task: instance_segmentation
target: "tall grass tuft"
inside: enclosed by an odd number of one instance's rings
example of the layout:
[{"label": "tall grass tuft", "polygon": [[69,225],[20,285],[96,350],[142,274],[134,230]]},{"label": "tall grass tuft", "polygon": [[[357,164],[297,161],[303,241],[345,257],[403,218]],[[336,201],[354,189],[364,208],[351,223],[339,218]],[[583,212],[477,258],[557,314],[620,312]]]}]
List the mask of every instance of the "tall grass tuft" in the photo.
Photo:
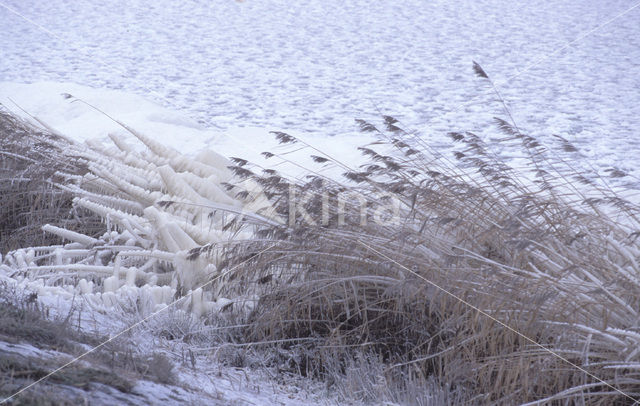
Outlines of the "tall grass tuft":
[{"label": "tall grass tuft", "polygon": [[[398,402],[408,393],[419,393],[409,403],[434,404],[435,387],[447,388],[452,397],[446,401],[505,404],[569,402],[579,404],[631,404],[640,397],[640,258],[638,206],[617,194],[609,185],[608,179],[595,173],[577,171],[563,154],[575,152],[575,147],[562,137],[558,148],[544,146],[542,140],[530,136],[505,120],[496,119],[495,131],[501,133],[501,143],[522,149],[528,161],[526,168],[511,168],[478,134],[460,131],[450,133],[452,156],[434,150],[419,135],[404,130],[396,119],[386,116],[382,127],[358,119],[361,130],[377,135],[377,141],[360,149],[367,162],[353,169],[284,132],[275,134],[281,142],[296,148],[309,148],[316,164],[344,169],[344,182],[336,182],[311,169],[305,181],[292,180],[272,170],[262,172],[244,163],[237,175],[260,183],[287,225],[269,225],[258,230],[259,239],[233,244],[226,249],[226,264],[230,267],[269,247],[274,247],[249,262],[225,289],[246,289],[247,284],[259,287],[261,294],[245,333],[248,342],[272,345],[287,350],[300,373],[321,377],[356,397]],[[396,216],[380,222],[381,212],[393,212],[391,202],[398,205]],[[350,372],[357,365],[368,365],[368,377]],[[394,391],[375,391],[373,382],[382,382]],[[490,80],[482,68],[473,66],[482,80]]]},{"label": "tall grass tuft", "polygon": [[100,219],[96,217],[92,218],[85,213],[72,208],[72,194],[54,186],[54,182],[63,182],[66,176],[81,175],[87,172],[86,162],[63,153],[69,142],[63,138],[40,130],[10,114],[0,110],[0,211],[0,253],[4,254],[15,249],[27,247],[52,245],[60,242],[59,238],[42,232],[41,227],[45,224],[51,224],[74,231],[91,232],[91,224],[99,223]]}]

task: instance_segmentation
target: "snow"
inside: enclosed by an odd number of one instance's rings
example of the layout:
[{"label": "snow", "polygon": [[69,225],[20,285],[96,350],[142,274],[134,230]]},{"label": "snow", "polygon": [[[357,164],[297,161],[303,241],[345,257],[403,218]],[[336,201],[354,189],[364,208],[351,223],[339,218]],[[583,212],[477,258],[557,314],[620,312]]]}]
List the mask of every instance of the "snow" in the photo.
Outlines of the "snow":
[{"label": "snow", "polygon": [[[141,379],[137,380],[130,393],[123,393],[112,387],[95,382],[85,387],[76,387],[65,385],[56,386],[56,390],[68,391],[66,397],[79,396],[91,399],[91,404],[102,405],[124,404],[129,405],[178,405],[183,404],[206,405],[269,405],[292,406],[322,403],[321,395],[299,388],[292,392],[292,386],[284,387],[271,382],[261,375],[219,365],[208,367],[206,358],[198,357],[200,364],[196,370],[182,365],[173,366],[179,381],[176,385],[160,384],[149,380]],[[4,357],[15,356],[39,361],[31,361],[32,364],[48,362],[61,364],[71,361],[74,357],[69,354],[53,350],[44,350],[25,343],[9,343],[0,339],[0,352]],[[77,362],[82,367],[91,367],[90,363],[82,359]],[[161,347],[156,349],[171,356],[170,352]]]},{"label": "snow", "polygon": [[[225,405],[229,404],[294,406],[312,404],[331,404],[331,394],[325,393],[321,383],[289,376],[286,384],[279,383],[264,371],[226,366],[217,361],[210,351],[194,351],[193,363],[184,361],[184,354],[192,349],[191,345],[176,341],[170,341],[154,336],[144,324],[121,336],[117,334],[138,322],[142,315],[125,311],[121,308],[97,309],[91,305],[89,296],[45,294],[37,298],[47,309],[48,317],[53,320],[66,320],[74,310],[72,329],[102,337],[111,337],[121,352],[128,348],[141,357],[155,352],[163,354],[173,362],[177,383],[170,385],[163,385],[144,379],[137,380],[131,394],[124,394],[113,388],[96,383],[87,388],[57,387],[57,390],[72,390],[69,394],[89,396],[96,405],[126,404],[137,405],[163,404],[170,405],[187,404]],[[0,355],[7,356],[13,355],[43,361],[50,360],[55,364],[63,365],[78,356],[56,350],[39,348],[27,342],[7,342],[0,336]],[[0,281],[22,293],[32,291],[37,285],[24,279],[11,279],[4,274],[4,269],[0,266]],[[170,312],[180,315],[181,310],[166,310],[149,322],[162,324]],[[90,362],[82,358],[78,362],[81,366],[91,366]],[[88,352],[94,346],[78,343]],[[182,313],[182,317],[189,317],[189,313]]]},{"label": "snow", "polygon": [[[28,85],[4,82],[0,84],[1,103],[13,111],[24,116],[22,109],[43,121],[59,132],[77,141],[83,141],[93,139],[107,140],[110,133],[130,137],[129,133],[110,117],[128,124],[147,134],[162,134],[165,141],[170,141],[172,147],[185,152],[193,152],[201,150],[215,133],[205,130],[183,115],[162,107],[140,96],[124,92],[105,89],[96,89],[69,83],[58,83],[44,82]],[[96,110],[83,102],[88,103],[102,110],[104,114]]]},{"label": "snow", "polygon": [[266,167],[272,167],[292,176],[309,173],[309,169],[317,170],[317,165],[312,164],[308,151],[295,154],[287,154],[286,161],[277,157],[267,161],[261,154],[265,151],[278,152],[283,151],[271,131],[286,131],[334,157],[355,167],[360,158],[356,148],[373,140],[368,135],[356,133],[340,137],[340,144],[336,145],[335,138],[309,133],[276,128],[236,127],[223,131],[204,128],[184,114],[161,106],[144,97],[123,91],[93,88],[72,83],[39,82],[30,84],[0,82],[0,105],[32,122],[32,115],[58,132],[77,142],[126,143],[133,141],[132,134],[115,120],[132,128],[154,141],[211,166],[218,165],[220,170],[227,167],[219,164],[219,156],[239,156]]},{"label": "snow", "polygon": [[[421,129],[433,144],[447,145],[439,132],[468,128],[483,133],[493,115],[502,114],[499,108],[487,108],[486,102],[494,98],[487,86],[472,75],[471,60],[477,60],[498,84],[520,127],[546,140],[554,132],[569,138],[601,169],[614,165],[638,175],[634,160],[640,151],[640,91],[640,7],[604,26],[599,26],[634,5],[630,0],[564,2],[560,0],[516,0],[408,1],[322,0],[295,2],[281,0],[182,2],[163,0],[153,2],[131,1],[98,2],[94,0],[33,2],[9,0],[3,3],[32,22],[0,7],[0,21],[4,34],[0,40],[0,80],[16,82],[73,82],[104,89],[117,89],[147,97],[171,110],[183,112],[194,121],[163,112],[146,117],[156,125],[193,127],[193,122],[237,136],[240,143],[229,149],[236,155],[269,142],[265,129],[297,132],[335,140],[328,143],[332,151],[349,144],[345,137],[356,135],[355,117],[369,119],[380,112],[398,117],[407,127]],[[193,150],[202,143],[213,142],[208,133],[186,132],[172,140],[182,151]],[[130,123],[137,112],[137,101],[122,104],[119,118]]]}]

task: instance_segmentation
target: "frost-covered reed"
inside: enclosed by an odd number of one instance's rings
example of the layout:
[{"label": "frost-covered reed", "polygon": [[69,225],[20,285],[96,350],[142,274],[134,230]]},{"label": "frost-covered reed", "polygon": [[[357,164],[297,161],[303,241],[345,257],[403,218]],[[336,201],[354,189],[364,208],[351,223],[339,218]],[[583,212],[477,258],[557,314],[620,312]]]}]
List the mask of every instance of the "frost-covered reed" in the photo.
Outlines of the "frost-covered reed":
[{"label": "frost-covered reed", "polygon": [[[88,304],[99,308],[113,306],[125,301],[140,302],[141,310],[151,311],[191,292],[181,306],[198,315],[225,305],[227,300],[219,296],[220,283],[210,283],[213,278],[221,279],[219,261],[212,247],[252,236],[251,221],[275,224],[282,220],[271,217],[269,204],[257,185],[239,179],[237,184],[245,193],[242,200],[237,199],[222,187],[234,183],[227,159],[211,151],[203,151],[195,157],[187,157],[120,123],[139,144],[135,145],[115,134],[110,135],[112,143],[93,142],[78,144],[51,130],[43,122],[35,123],[46,128],[39,129],[3,112],[0,118],[4,150],[3,154],[2,245],[4,249],[3,267],[6,274],[19,279],[29,288],[43,294],[57,294],[69,297],[82,293]],[[210,256],[193,256],[190,251],[204,246],[210,247]],[[207,290],[197,288],[207,282]]]}]

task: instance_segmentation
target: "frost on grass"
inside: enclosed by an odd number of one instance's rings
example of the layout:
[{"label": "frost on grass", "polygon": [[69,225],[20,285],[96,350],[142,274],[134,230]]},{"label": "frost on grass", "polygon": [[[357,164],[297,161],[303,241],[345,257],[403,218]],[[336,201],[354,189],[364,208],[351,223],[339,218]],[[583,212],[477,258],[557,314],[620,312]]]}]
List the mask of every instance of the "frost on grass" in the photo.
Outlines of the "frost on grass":
[{"label": "frost on grass", "polygon": [[[11,141],[3,151],[4,175],[2,192],[11,192],[13,200],[3,199],[4,231],[8,236],[30,227],[31,236],[46,235],[48,239],[32,239],[49,243],[38,246],[2,244],[7,249],[16,248],[5,253],[2,263],[3,273],[21,281],[26,286],[42,295],[54,294],[69,298],[80,293],[90,305],[100,308],[116,306],[123,301],[137,302],[143,312],[154,311],[187,293],[192,293],[178,305],[199,315],[228,304],[220,295],[226,278],[219,253],[220,245],[253,237],[252,222],[273,224],[282,221],[275,216],[259,186],[249,180],[238,180],[228,168],[232,162],[212,151],[204,151],[194,157],[188,157],[121,123],[131,136],[129,140],[112,133],[110,146],[96,141],[79,144],[46,130],[39,130],[4,113],[0,117],[3,139]],[[39,206],[21,197],[30,193],[48,201],[41,210],[34,212]],[[14,225],[8,221],[27,214],[32,216],[22,224]],[[241,199],[236,196],[238,189],[244,192]],[[207,282],[207,289],[197,288]],[[135,147],[129,141],[139,142]]]}]

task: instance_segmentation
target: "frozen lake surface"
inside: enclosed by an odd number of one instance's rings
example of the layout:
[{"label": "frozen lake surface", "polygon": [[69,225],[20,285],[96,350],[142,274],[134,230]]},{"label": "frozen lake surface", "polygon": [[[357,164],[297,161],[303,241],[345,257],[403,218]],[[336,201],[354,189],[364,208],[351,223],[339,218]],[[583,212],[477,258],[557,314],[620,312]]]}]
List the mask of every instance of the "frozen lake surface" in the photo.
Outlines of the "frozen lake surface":
[{"label": "frozen lake surface", "polygon": [[314,0],[299,2],[277,0],[158,1],[28,1],[8,0],[3,3],[15,12],[0,7],[0,81],[27,82],[45,81],[70,82],[137,93],[170,108],[183,111],[206,127],[224,131],[243,126],[285,129],[325,136],[348,135],[357,131],[353,118],[372,118],[380,112],[398,117],[406,127],[421,130],[438,145],[447,142],[438,134],[455,129],[485,132],[493,116],[502,114],[488,85],[472,74],[472,60],[479,62],[498,85],[521,129],[544,138],[555,132],[573,141],[602,169],[612,165],[635,174],[640,148],[640,6],[600,28],[636,3],[619,0],[604,2],[466,0],[460,1],[370,1]]}]

